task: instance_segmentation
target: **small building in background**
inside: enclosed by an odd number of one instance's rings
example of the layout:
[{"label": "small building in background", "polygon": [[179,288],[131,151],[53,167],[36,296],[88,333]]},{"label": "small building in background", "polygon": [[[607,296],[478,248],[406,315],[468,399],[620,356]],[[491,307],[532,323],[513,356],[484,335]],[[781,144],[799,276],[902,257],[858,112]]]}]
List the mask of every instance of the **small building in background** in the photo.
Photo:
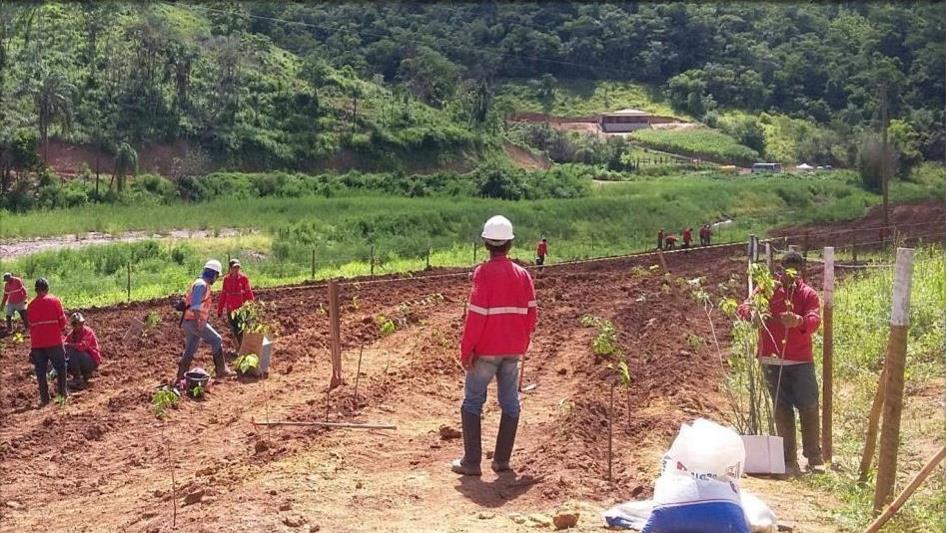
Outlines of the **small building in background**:
[{"label": "small building in background", "polygon": [[623,109],[609,113],[603,113],[599,118],[599,125],[602,132],[608,133],[629,132],[641,129],[650,128],[651,124],[652,115],[648,112],[635,109]]},{"label": "small building in background", "polygon": [[753,173],[778,173],[782,172],[782,167],[780,163],[760,162],[753,164],[751,171]]}]

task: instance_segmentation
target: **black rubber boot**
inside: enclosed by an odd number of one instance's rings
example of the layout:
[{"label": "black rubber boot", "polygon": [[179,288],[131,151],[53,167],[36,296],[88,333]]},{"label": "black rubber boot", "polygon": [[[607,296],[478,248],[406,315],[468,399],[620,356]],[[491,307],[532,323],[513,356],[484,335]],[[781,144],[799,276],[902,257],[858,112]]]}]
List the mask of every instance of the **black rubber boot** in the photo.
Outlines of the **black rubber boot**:
[{"label": "black rubber boot", "polygon": [[464,443],[464,457],[452,462],[451,468],[454,473],[465,475],[479,476],[482,474],[480,465],[481,459],[481,420],[478,414],[469,413],[461,409],[461,413],[462,431]]},{"label": "black rubber boot", "polygon": [[221,349],[213,353],[213,359],[215,367],[215,377],[219,379],[233,375],[232,372],[227,368],[222,347]]},{"label": "black rubber boot", "polygon": [[809,471],[815,473],[825,473],[824,461],[822,454],[820,438],[821,423],[820,410],[817,406],[800,410],[800,421],[803,449],[803,455],[807,458]]},{"label": "black rubber boot", "polygon": [[518,424],[518,417],[514,417],[502,414],[493,459],[491,466],[495,472],[504,472],[510,470],[510,459],[514,445]]},{"label": "black rubber boot", "polygon": [[29,332],[29,322],[27,318],[27,312],[25,311],[18,311],[19,314],[23,323],[24,329],[25,332]]},{"label": "black rubber boot", "polygon": [[11,316],[7,316],[5,320],[6,320],[6,330],[12,333],[13,329],[12,324],[12,318]]},{"label": "black rubber boot", "polygon": [[184,375],[190,368],[191,358],[184,359],[183,354],[181,360],[179,361],[176,378],[178,382],[184,379]]},{"label": "black rubber boot", "polygon": [[796,438],[795,417],[793,407],[778,405],[774,407],[774,421],[777,435],[783,438],[783,446],[787,477],[800,475],[797,456]]}]

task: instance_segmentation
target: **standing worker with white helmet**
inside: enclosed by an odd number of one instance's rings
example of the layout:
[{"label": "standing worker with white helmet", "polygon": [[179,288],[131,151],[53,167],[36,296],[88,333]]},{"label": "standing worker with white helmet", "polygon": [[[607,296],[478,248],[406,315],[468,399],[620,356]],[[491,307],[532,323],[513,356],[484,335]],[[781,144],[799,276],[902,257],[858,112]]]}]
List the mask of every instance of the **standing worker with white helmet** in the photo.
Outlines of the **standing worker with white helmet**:
[{"label": "standing worker with white helmet", "polygon": [[212,310],[211,297],[211,287],[221,274],[222,268],[220,261],[210,259],[204,266],[202,275],[193,282],[187,292],[184,302],[185,307],[182,325],[185,335],[185,346],[177,370],[177,381],[182,380],[189,369],[194,355],[202,340],[209,344],[212,350],[216,378],[221,378],[230,375],[224,359],[221,337],[207,321]]},{"label": "standing worker with white helmet", "polygon": [[520,358],[525,354],[537,321],[537,311],[533,281],[528,272],[507,257],[514,238],[511,221],[502,216],[494,216],[487,221],[481,234],[491,259],[475,268],[461,346],[461,364],[467,372],[461,414],[464,445],[464,458],[452,462],[452,472],[467,475],[481,475],[481,411],[486,399],[488,383],[496,376],[499,402],[502,412],[491,469],[498,473],[511,470],[509,463],[517,430],[520,408],[517,386]]}]

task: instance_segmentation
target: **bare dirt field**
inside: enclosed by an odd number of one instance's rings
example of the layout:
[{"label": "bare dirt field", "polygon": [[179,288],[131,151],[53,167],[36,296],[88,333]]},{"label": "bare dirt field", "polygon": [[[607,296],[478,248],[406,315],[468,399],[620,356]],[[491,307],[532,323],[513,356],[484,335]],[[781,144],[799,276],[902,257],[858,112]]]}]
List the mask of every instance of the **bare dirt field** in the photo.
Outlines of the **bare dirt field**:
[{"label": "bare dirt field", "polygon": [[[330,370],[326,287],[321,284],[259,291],[259,299],[273,306],[267,318],[276,326],[276,350],[268,379],[216,381],[203,402],[184,399],[163,423],[152,414],[151,399],[156,387],[173,375],[183,340],[168,299],[88,310],[85,317],[103,344],[104,362],[91,388],[73,393],[65,406],[35,410],[37,392],[25,345],[8,336],[0,344],[0,531],[469,531],[535,529],[534,513],[550,515],[563,505],[580,509],[580,530],[602,529],[600,510],[620,501],[649,496],[661,456],[682,423],[701,416],[724,421],[723,368],[712,345],[710,327],[683,280],[703,276],[709,286],[739,279],[747,264],[742,244],[665,254],[673,280],[656,271],[657,256],[643,255],[552,267],[535,273],[541,320],[525,364],[525,382],[537,386],[526,394],[514,456],[515,474],[499,477],[487,470],[481,480],[452,475],[447,464],[461,453],[461,440],[441,437],[442,425],[458,429],[463,373],[455,359],[470,277],[460,270],[433,270],[408,279],[380,278],[346,281],[341,290],[343,356],[346,384],[327,393]],[[595,330],[579,324],[586,313],[614,321],[619,343],[631,360],[632,387],[616,396],[614,480],[606,482],[609,392],[606,363],[591,352]],[[752,489],[774,503],[782,521],[797,525],[796,531],[833,530],[812,509],[798,510],[780,482],[754,480]],[[258,420],[326,420],[396,424],[395,431],[256,426]],[[492,389],[484,418],[484,451],[491,451],[499,415]],[[128,337],[128,326],[151,313],[161,315],[158,326]],[[384,337],[377,323],[381,315],[400,324],[395,333]],[[203,347],[195,363],[211,367],[210,356]],[[357,399],[354,393],[359,352],[362,356]],[[714,325],[726,341],[727,324],[722,320]]]}]

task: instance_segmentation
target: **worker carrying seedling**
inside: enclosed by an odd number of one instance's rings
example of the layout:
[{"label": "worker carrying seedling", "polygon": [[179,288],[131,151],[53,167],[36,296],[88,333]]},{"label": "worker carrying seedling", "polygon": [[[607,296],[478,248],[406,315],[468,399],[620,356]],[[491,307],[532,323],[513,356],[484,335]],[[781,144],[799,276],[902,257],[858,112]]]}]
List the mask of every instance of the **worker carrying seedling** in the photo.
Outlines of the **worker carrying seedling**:
[{"label": "worker carrying seedling", "polygon": [[204,266],[202,275],[191,284],[184,299],[184,312],[182,326],[185,336],[185,346],[179,363],[176,377],[178,382],[182,381],[185,373],[189,370],[192,359],[202,340],[210,345],[212,352],[215,369],[215,375],[218,379],[232,374],[225,364],[221,337],[208,322],[209,315],[211,311],[211,287],[220,275],[222,268],[220,261],[210,259]]},{"label": "worker carrying seedling", "polygon": [[682,229],[682,239],[683,243],[682,248],[689,248],[692,241],[692,228],[687,228]]},{"label": "worker carrying seedling", "polygon": [[[812,353],[812,336],[820,327],[820,301],[818,293],[804,282],[805,259],[798,252],[790,251],[782,258],[777,282],[769,304],[768,315],[762,320],[759,334],[758,355],[774,406],[774,421],[778,435],[782,437],[787,471],[788,475],[799,475],[799,469],[796,451],[796,438],[795,409],[799,410],[803,449],[803,455],[807,458],[809,470],[815,472],[825,472],[820,444],[820,424],[819,393]],[[755,319],[749,300],[739,307],[738,314],[746,320]]]},{"label": "worker carrying seedling", "polygon": [[92,329],[85,325],[85,319],[81,313],[77,312],[70,315],[70,324],[72,329],[65,339],[64,343],[67,361],[68,374],[74,379],[74,388],[81,389],[86,387],[93,374],[101,362],[101,353],[96,335]]},{"label": "worker carrying seedling", "polygon": [[677,240],[676,236],[672,234],[665,236],[665,249],[670,250],[675,248]]},{"label": "worker carrying seedling", "polygon": [[242,325],[233,312],[239,309],[245,302],[254,300],[254,295],[252,291],[249,278],[242,272],[239,260],[232,258],[229,262],[229,270],[223,281],[222,293],[218,303],[217,314],[219,318],[226,311],[230,327],[238,346],[242,343]]},{"label": "worker carrying seedling", "polygon": [[663,228],[659,230],[658,235],[658,245],[657,247],[659,250],[664,248],[665,240],[665,232]]},{"label": "worker carrying seedling", "polygon": [[27,313],[30,318],[30,339],[31,344],[30,359],[33,364],[39,388],[39,408],[47,405],[50,400],[47,378],[48,365],[51,363],[56,373],[56,392],[63,398],[67,397],[66,382],[66,364],[63,335],[67,322],[60,300],[49,293],[49,282],[44,278],[39,278],[35,283],[36,296],[27,305]]},{"label": "worker carrying seedling", "polygon": [[526,351],[537,322],[537,311],[533,281],[526,270],[512,262],[507,256],[514,238],[512,223],[504,216],[494,216],[486,222],[481,236],[491,258],[476,268],[473,275],[473,287],[469,298],[461,346],[460,361],[466,372],[464,395],[461,412],[465,456],[451,464],[453,473],[481,476],[481,414],[490,381],[496,376],[498,399],[502,412],[491,468],[496,472],[508,471],[519,419],[518,370],[520,359]]},{"label": "worker carrying seedling", "polygon": [[546,256],[548,255],[548,243],[547,239],[544,235],[540,241],[537,245],[536,252],[536,264],[541,268],[538,270],[542,271],[542,266],[544,265]]},{"label": "worker carrying seedling", "polygon": [[4,286],[2,300],[0,307],[3,307],[5,311],[6,325],[7,331],[13,332],[12,321],[14,311],[19,314],[23,322],[24,332],[29,332],[29,327],[27,316],[27,302],[28,296],[27,291],[21,279],[8,272],[3,274]]}]

